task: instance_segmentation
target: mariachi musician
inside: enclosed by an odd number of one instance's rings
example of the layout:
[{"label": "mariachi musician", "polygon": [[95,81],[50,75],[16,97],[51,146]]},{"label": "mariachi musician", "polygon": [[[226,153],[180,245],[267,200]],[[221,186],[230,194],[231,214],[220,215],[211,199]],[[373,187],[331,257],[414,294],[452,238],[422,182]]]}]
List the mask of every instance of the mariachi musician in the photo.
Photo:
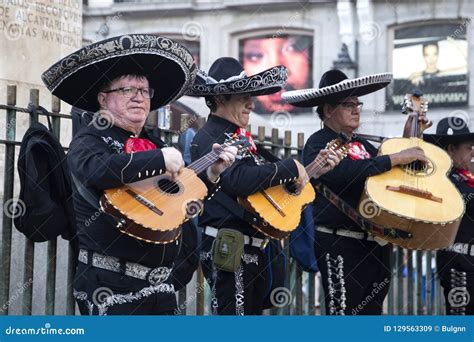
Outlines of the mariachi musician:
[{"label": "mariachi musician", "polygon": [[[305,164],[311,161],[328,142],[337,137],[341,131],[351,138],[348,156],[340,164],[317,180],[311,180],[315,188],[320,181],[353,208],[357,207],[367,178],[387,171],[396,165],[406,164],[416,160],[426,161],[423,151],[418,148],[407,149],[395,154],[378,156],[377,149],[366,140],[357,136],[356,131],[359,127],[362,104],[358,97],[374,92],[387,86],[392,81],[392,75],[388,73],[367,76],[350,80],[342,71],[334,69],[323,74],[317,89],[298,90],[284,93],[282,97],[291,104],[300,107],[317,107],[317,112],[323,124],[323,128],[311,135],[305,145],[303,153]],[[324,196],[318,195],[314,203],[314,218],[316,226],[315,251],[321,273],[323,286],[326,295],[325,301],[328,314],[366,314],[370,315],[381,314],[383,301],[388,292],[390,279],[390,246],[375,241],[373,236],[367,233],[337,207],[329,202]],[[425,116],[420,116],[419,120],[426,127],[428,122]],[[376,283],[378,291],[373,291]]]},{"label": "mariachi musician", "polygon": [[474,133],[469,132],[468,124],[461,117],[449,117],[441,120],[437,125],[436,134],[424,134],[424,140],[439,146],[447,151],[453,162],[453,167],[449,175],[450,179],[460,191],[466,206],[466,211],[462,219],[453,245],[437,252],[437,267],[444,293],[446,305],[446,315],[474,315],[474,301],[471,297],[474,293],[474,234],[472,230],[474,226],[474,176],[469,169],[473,156]]},{"label": "mariachi musician", "polygon": [[[225,315],[252,315],[261,314],[263,309],[270,306],[267,301],[272,287],[284,278],[284,262],[280,254],[281,247],[278,241],[269,239],[255,228],[236,201],[237,197],[250,195],[260,190],[295,180],[300,188],[307,183],[306,171],[298,161],[291,159],[279,161],[267,151],[255,145],[250,134],[245,129],[248,125],[251,112],[254,108],[253,97],[275,93],[281,90],[287,80],[287,69],[283,66],[277,66],[251,76],[246,75],[241,64],[235,58],[225,57],[216,60],[210,68],[208,75],[198,76],[194,85],[188,95],[204,97],[211,112],[205,125],[196,135],[191,146],[191,153],[193,161],[209,152],[213,143],[222,143],[235,133],[246,136],[251,145],[227,171],[222,173],[219,187],[205,202],[203,214],[199,218],[199,225],[204,228],[201,258],[204,274],[212,289],[212,310],[214,314]],[[320,172],[322,175],[338,163],[339,156],[324,149],[320,154],[330,161]],[[243,253],[231,249],[235,241],[243,241]],[[224,263],[227,258],[234,267],[225,269]]]},{"label": "mariachi musician", "polygon": [[[59,61],[41,76],[50,91],[61,99],[82,109],[97,113],[91,124],[81,129],[71,141],[68,160],[75,185],[73,201],[80,249],[74,283],[74,295],[82,315],[115,315],[120,314],[137,315],[174,314],[177,307],[173,276],[176,270],[175,262],[179,248],[178,243],[156,244],[140,240],[122,233],[113,218],[99,210],[99,200],[105,189],[114,188],[167,172],[172,174],[179,173],[184,164],[180,151],[166,145],[160,138],[153,136],[143,128],[149,112],[180,97],[194,80],[196,67],[190,52],[179,44],[165,37],[142,34],[133,34],[111,38],[86,46]],[[207,169],[208,177],[215,180],[224,169],[231,164],[237,151],[233,146],[220,154],[221,159]]]}]

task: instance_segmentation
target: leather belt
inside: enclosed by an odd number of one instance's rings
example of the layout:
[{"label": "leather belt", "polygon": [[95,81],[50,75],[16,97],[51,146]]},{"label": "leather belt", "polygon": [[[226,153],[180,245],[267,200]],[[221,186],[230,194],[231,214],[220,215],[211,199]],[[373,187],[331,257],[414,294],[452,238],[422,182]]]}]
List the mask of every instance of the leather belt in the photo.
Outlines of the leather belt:
[{"label": "leather belt", "polygon": [[367,234],[363,232],[357,232],[349,230],[343,229],[334,229],[322,226],[317,226],[316,229],[317,231],[325,233],[333,234],[337,235],[356,239],[360,240],[375,241],[373,236],[369,234]]},{"label": "leather belt", "polygon": [[78,260],[83,263],[98,268],[126,275],[138,279],[147,281],[153,285],[157,285],[166,281],[169,277],[172,271],[172,268],[166,267],[161,267],[151,268],[140,264],[129,262],[125,262],[116,257],[108,256],[82,249],[79,252]]},{"label": "leather belt", "polygon": [[473,244],[457,242],[443,250],[448,251],[465,255],[474,256],[474,246]]},{"label": "leather belt", "polygon": [[[244,235],[244,244],[247,245],[260,248],[265,248],[268,243],[269,239],[267,238],[263,239],[251,237]],[[210,226],[206,226],[204,230],[204,234],[212,237],[216,237],[218,233],[219,229]],[[231,229],[233,228],[228,228]]]}]

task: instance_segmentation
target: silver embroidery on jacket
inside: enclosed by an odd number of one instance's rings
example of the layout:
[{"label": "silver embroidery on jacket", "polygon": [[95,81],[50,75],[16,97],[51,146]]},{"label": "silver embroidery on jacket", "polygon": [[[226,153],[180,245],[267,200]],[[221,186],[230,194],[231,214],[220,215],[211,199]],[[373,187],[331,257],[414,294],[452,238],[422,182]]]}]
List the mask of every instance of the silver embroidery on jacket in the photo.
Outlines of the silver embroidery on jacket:
[{"label": "silver embroidery on jacket", "polygon": [[[242,263],[241,263],[235,273],[235,285],[236,315],[244,315],[244,294],[243,269]],[[216,289],[217,273],[217,269],[213,264],[212,267],[211,304],[211,310],[213,315],[218,315],[218,303],[216,295]],[[258,266],[258,255],[254,254],[243,253],[241,258],[244,263],[248,264],[252,263]],[[201,251],[200,256],[200,260],[203,261],[212,260],[212,253],[209,251]]]},{"label": "silver embroidery on jacket", "polygon": [[201,251],[200,256],[200,260],[203,261],[211,260],[212,256],[210,251]]},{"label": "silver embroidery on jacket", "polygon": [[80,291],[76,291],[74,290],[73,294],[76,300],[80,300],[86,302],[89,307],[89,314],[92,315],[92,311],[94,306],[98,308],[98,314],[102,316],[103,315],[107,315],[107,310],[111,307],[118,304],[131,303],[142,299],[150,296],[157,293],[175,293],[174,286],[173,284],[160,284],[158,285],[154,285],[140,289],[140,290],[135,292],[131,292],[127,294],[115,294],[109,295],[103,299],[101,303],[92,303],[88,299],[87,293]]},{"label": "silver embroidery on jacket", "polygon": [[246,264],[248,264],[252,263],[258,266],[258,255],[254,254],[250,254],[244,253],[241,258]]},{"label": "silver embroidery on jacket", "polygon": [[328,293],[330,298],[329,303],[329,315],[344,315],[346,307],[346,292],[344,276],[344,272],[343,265],[344,261],[342,256],[338,255],[336,259],[331,258],[330,253],[326,253],[326,258],[328,277]]},{"label": "silver embroidery on jacket", "polygon": [[453,267],[450,271],[450,291],[448,292],[447,301],[449,302],[450,312],[451,315],[466,315],[466,306],[470,303],[470,298],[467,287],[467,279],[466,272],[456,270]]},{"label": "silver embroidery on jacket", "polygon": [[113,150],[117,153],[122,154],[123,152],[123,148],[124,144],[119,142],[120,141],[115,140],[111,137],[106,137],[102,136],[103,141]]},{"label": "silver embroidery on jacket", "polygon": [[236,315],[243,315],[245,314],[244,309],[244,293],[243,272],[243,267],[241,262],[239,266],[239,267],[235,272],[235,285],[236,293],[235,291],[236,309]]},{"label": "silver embroidery on jacket", "polygon": [[[217,269],[213,264],[212,266],[212,280],[211,299],[211,309],[212,315],[217,315],[218,313],[218,303],[216,295],[216,284],[215,286],[217,279]],[[209,252],[208,252],[209,254],[211,253]]]}]

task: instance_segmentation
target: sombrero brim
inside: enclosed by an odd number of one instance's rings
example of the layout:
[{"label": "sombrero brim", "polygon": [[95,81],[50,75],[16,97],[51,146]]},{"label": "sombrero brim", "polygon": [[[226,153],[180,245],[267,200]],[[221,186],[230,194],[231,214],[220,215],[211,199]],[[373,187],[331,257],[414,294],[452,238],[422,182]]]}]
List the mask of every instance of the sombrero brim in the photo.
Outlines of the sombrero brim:
[{"label": "sombrero brim", "polygon": [[49,68],[42,76],[42,80],[50,91],[62,100],[76,107],[86,110],[96,112],[99,108],[97,95],[101,86],[106,82],[124,74],[143,74],[147,76],[151,88],[155,89],[155,94],[151,101],[151,109],[156,109],[176,100],[182,96],[184,92],[194,81],[197,68],[191,54],[185,47],[169,38],[145,34],[132,34],[112,38],[86,46],[64,58]]},{"label": "sombrero brim", "polygon": [[287,69],[283,66],[276,66],[254,75],[227,82],[210,83],[209,80],[204,72],[200,71],[193,86],[190,87],[186,95],[198,97],[239,94],[248,94],[252,96],[257,96],[273,94],[279,91],[285,86],[287,78]]},{"label": "sombrero brim", "polygon": [[456,144],[470,141],[474,142],[474,133],[468,133],[464,134],[454,134],[450,135],[434,134],[423,134],[423,138],[425,141],[441,147],[446,147],[450,144]]},{"label": "sombrero brim", "polygon": [[333,85],[321,88],[316,88],[297,90],[282,93],[282,98],[289,103],[297,107],[310,107],[319,106],[328,103],[333,103],[345,98],[353,96],[361,96],[369,94],[385,87],[392,81],[393,77],[392,73],[383,73],[379,74],[375,74],[353,79],[348,79]]}]

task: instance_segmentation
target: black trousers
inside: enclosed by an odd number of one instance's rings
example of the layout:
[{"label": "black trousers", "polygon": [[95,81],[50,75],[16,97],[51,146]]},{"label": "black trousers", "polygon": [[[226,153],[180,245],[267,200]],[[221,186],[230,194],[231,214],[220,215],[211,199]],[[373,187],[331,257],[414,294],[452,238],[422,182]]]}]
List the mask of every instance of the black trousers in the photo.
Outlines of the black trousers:
[{"label": "black trousers", "polygon": [[383,302],[389,290],[391,277],[390,262],[390,244],[381,247],[377,242],[357,239],[330,234],[316,231],[315,251],[319,266],[325,295],[326,314],[333,315],[381,315],[383,306]]},{"label": "black trousers", "polygon": [[74,296],[78,305],[81,315],[174,315],[177,308],[175,291],[170,279],[161,284],[153,285],[147,281],[138,279],[121,274],[89,266],[78,261],[78,265],[74,281]]},{"label": "black trousers", "polygon": [[474,283],[474,257],[448,251],[437,251],[437,266],[441,284],[443,288],[447,315],[474,315]]},{"label": "black trousers", "polygon": [[200,258],[204,275],[211,288],[211,302],[212,314],[217,315],[260,315],[265,307],[265,298],[270,290],[269,287],[269,270],[263,253],[260,248],[246,245],[244,247],[244,253],[239,267],[236,272],[227,272],[216,269],[212,261],[211,249],[214,238],[203,234],[202,246]]}]

